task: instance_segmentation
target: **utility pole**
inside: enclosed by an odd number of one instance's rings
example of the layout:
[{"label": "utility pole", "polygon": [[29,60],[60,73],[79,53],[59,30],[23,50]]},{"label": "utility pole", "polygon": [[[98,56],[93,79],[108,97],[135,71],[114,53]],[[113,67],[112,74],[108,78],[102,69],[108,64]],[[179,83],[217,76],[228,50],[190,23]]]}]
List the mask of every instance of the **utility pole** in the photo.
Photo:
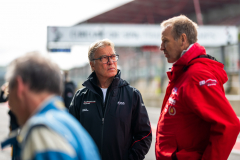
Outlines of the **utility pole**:
[{"label": "utility pole", "polygon": [[238,93],[240,96],[240,42],[238,42],[238,74],[239,84]]},{"label": "utility pole", "polygon": [[201,11],[200,7],[199,0],[193,0],[194,2],[194,6],[196,14],[198,24],[201,25],[203,25],[203,23]]}]

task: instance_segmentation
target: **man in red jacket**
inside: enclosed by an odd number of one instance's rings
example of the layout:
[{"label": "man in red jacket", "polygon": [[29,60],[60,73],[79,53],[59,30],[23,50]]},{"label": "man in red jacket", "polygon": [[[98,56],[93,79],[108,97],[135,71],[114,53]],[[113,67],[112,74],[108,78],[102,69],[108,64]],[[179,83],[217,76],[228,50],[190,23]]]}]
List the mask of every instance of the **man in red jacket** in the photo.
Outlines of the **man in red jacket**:
[{"label": "man in red jacket", "polygon": [[206,54],[205,49],[197,43],[197,24],[193,22],[185,16],[181,15],[167,20],[161,23],[162,31],[162,43],[160,48],[163,52],[169,63],[174,63],[171,71],[167,73],[169,79],[169,83],[166,92],[157,128],[156,143],[155,148],[157,160],[226,160],[230,154],[240,130],[240,122],[227,99],[226,100],[223,84],[228,80],[227,75],[223,68],[223,64],[218,62],[212,57]]}]

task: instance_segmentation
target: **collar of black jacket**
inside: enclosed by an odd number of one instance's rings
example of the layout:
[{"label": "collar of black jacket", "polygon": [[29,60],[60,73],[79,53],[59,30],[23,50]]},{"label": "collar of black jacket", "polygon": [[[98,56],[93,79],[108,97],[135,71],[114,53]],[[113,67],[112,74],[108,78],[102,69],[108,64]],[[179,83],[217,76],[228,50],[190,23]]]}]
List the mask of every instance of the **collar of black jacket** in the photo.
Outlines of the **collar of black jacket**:
[{"label": "collar of black jacket", "polygon": [[[121,79],[121,72],[119,69],[117,73],[115,76],[111,85],[113,88],[120,87],[127,85],[128,85],[130,84],[126,81]],[[97,85],[98,83],[98,79],[95,72],[92,72],[87,79],[82,85],[87,87],[88,85],[89,87],[89,83],[91,83],[96,86],[99,86]]]}]

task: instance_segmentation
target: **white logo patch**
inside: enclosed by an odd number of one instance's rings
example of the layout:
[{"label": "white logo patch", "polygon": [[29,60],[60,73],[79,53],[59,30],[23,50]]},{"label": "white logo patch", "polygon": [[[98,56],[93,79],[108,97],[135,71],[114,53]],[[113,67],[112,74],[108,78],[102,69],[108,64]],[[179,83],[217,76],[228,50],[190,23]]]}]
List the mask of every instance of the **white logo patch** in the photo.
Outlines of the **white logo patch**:
[{"label": "white logo patch", "polygon": [[164,111],[166,112],[164,113],[166,113],[168,109],[168,105],[167,103]]},{"label": "white logo patch", "polygon": [[208,86],[216,85],[217,84],[217,80],[213,79],[210,79],[206,80],[207,87]]},{"label": "white logo patch", "polygon": [[119,100],[118,105],[125,105],[125,102],[120,102]]},{"label": "white logo patch", "polygon": [[142,106],[145,106],[144,103],[141,103]]},{"label": "white logo patch", "polygon": [[203,80],[199,82],[200,87],[201,86],[205,85],[208,86],[212,86],[217,84],[217,80],[213,79],[209,79],[207,80]]},{"label": "white logo patch", "polygon": [[170,97],[169,99],[169,103],[173,105],[175,105],[176,101],[177,100],[175,100]]},{"label": "white logo patch", "polygon": [[82,112],[90,111],[88,109],[82,109]]}]

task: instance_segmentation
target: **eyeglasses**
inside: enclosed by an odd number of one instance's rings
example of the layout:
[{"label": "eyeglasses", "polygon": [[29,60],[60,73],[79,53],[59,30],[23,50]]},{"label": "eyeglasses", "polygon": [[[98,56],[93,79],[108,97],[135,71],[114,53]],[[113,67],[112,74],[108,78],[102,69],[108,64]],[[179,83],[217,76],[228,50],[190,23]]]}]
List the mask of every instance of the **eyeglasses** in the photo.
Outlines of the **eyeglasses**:
[{"label": "eyeglasses", "polygon": [[109,57],[113,62],[117,62],[119,57],[119,55],[114,54],[110,56],[104,56],[106,55],[99,57],[101,58],[93,59],[91,60],[98,60],[98,59],[103,63],[105,64],[109,62]]}]

